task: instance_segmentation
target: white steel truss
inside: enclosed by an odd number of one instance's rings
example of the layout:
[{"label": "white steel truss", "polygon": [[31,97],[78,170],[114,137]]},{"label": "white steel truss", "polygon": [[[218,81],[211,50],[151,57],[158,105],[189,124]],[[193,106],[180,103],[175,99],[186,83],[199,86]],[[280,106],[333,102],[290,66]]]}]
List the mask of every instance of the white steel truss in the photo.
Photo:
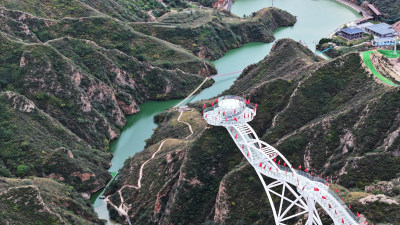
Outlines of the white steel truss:
[{"label": "white steel truss", "polygon": [[[216,104],[213,108],[208,108],[203,116],[209,124],[217,126],[222,126],[226,128],[239,149],[255,170],[265,190],[270,203],[276,225],[287,225],[290,219],[300,216],[307,217],[306,225],[322,225],[321,219],[316,208],[317,203],[331,218],[335,225],[355,225],[360,224],[358,219],[339,198],[335,193],[330,190],[328,184],[322,179],[317,178],[299,170],[295,170],[287,159],[276,149],[258,138],[257,134],[247,122],[251,120],[256,113],[256,108],[246,103],[245,99],[235,96],[225,96],[218,99],[221,102],[228,98],[231,103],[233,98],[245,104],[235,104],[236,108],[223,108]],[[273,178],[274,182],[266,184],[264,177]],[[279,197],[280,201],[276,204],[273,200],[272,195]],[[276,162],[277,156],[282,162]]]}]

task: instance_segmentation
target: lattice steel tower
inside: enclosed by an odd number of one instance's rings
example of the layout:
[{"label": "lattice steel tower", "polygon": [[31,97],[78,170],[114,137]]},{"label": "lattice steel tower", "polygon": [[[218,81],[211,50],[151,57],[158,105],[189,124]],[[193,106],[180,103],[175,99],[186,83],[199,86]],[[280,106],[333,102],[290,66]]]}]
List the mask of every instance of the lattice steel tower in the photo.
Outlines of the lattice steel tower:
[{"label": "lattice steel tower", "polygon": [[[329,184],[324,180],[320,178],[311,176],[306,172],[295,170],[288,160],[276,149],[263,141],[260,140],[257,135],[248,122],[252,120],[256,114],[257,105],[250,104],[249,100],[236,96],[224,96],[218,98],[213,106],[204,110],[203,118],[211,125],[216,126],[222,126],[226,128],[239,149],[255,170],[265,190],[270,203],[276,225],[283,225],[288,223],[291,218],[306,215],[306,225],[311,225],[313,224],[322,225],[321,219],[317,210],[317,204],[330,216],[335,225],[353,225],[360,224],[359,220],[350,210],[347,206],[334,192],[329,189]],[[264,176],[275,180],[268,184],[264,181]],[[279,202],[273,202],[272,194],[280,198]]]}]

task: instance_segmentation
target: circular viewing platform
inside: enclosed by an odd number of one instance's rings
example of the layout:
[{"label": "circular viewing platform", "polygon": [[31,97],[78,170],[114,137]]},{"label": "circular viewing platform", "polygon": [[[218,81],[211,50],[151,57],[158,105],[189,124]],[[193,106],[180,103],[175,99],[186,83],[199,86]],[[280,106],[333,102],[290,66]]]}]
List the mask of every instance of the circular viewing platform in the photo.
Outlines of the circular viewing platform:
[{"label": "circular viewing platform", "polygon": [[230,126],[247,123],[247,122],[251,121],[256,114],[256,106],[252,105],[249,101],[244,98],[237,96],[223,96],[218,98],[213,106],[205,109],[204,111],[203,118],[210,124],[216,126]]}]

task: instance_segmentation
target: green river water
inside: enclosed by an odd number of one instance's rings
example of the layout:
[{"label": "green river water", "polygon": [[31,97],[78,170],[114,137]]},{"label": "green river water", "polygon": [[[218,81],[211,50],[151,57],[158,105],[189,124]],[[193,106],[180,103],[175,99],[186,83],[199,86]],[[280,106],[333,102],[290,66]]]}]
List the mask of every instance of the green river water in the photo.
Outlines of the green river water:
[{"label": "green river water", "polygon": [[[310,49],[315,50],[315,45],[313,42],[327,36],[338,27],[343,24],[361,17],[356,11],[333,0],[274,0],[274,6],[289,12],[297,17],[297,23],[292,27],[277,29],[274,33],[277,40],[283,38],[290,38],[305,43]],[[160,112],[177,104],[180,100],[172,100],[170,101],[148,101],[140,106],[141,111],[134,115],[128,117],[128,121],[124,128],[120,138],[110,144],[110,148],[114,155],[110,172],[116,172],[122,167],[125,160],[138,152],[142,151],[145,145],[145,140],[149,139],[157,125],[153,122],[153,117]],[[224,56],[213,62],[217,69],[219,74],[229,73],[242,70],[250,64],[258,62],[268,54],[273,44],[274,43],[257,43],[247,43],[240,48],[228,51]],[[202,91],[201,93],[189,100],[191,102],[214,97],[230,87],[240,74],[235,74],[222,77],[216,77],[214,85]],[[248,15],[265,7],[271,7],[272,0],[236,0],[232,7],[232,13],[239,16]],[[97,193],[92,196],[92,202],[96,212],[100,218],[108,221],[108,224],[114,224],[110,219],[104,200],[97,197],[101,194]]]}]

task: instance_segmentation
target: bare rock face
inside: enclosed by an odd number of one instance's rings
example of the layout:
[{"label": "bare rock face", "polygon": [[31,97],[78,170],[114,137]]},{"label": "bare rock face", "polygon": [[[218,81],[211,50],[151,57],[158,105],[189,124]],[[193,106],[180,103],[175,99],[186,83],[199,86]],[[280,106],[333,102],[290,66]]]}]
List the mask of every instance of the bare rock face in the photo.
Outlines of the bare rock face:
[{"label": "bare rock face", "polygon": [[226,194],[225,182],[223,181],[221,181],[219,188],[218,194],[217,195],[215,207],[214,222],[218,224],[224,224],[224,223],[229,211],[229,205],[227,201],[228,197],[227,192]]},{"label": "bare rock face", "polygon": [[78,171],[75,172],[71,175],[74,176],[75,176],[80,178],[82,182],[89,180],[91,177],[96,176],[92,173],[90,173],[86,172],[82,173]]},{"label": "bare rock face", "polygon": [[43,163],[43,173],[48,174],[47,177],[48,177],[74,185],[79,186],[79,187],[75,188],[81,192],[89,193],[93,193],[102,188],[111,177],[111,175],[103,168],[107,166],[106,165],[102,168],[95,164],[89,160],[74,156],[70,150],[64,148],[60,148],[55,150],[47,157]]},{"label": "bare rock face", "polygon": [[63,181],[66,179],[59,174],[52,173],[48,175],[48,177],[59,181]]},{"label": "bare rock face", "polygon": [[360,199],[359,202],[363,204],[366,204],[371,203],[376,201],[388,204],[390,205],[393,204],[399,205],[399,203],[395,200],[388,197],[382,194],[378,194],[380,195],[370,195],[366,197]]},{"label": "bare rock face", "polygon": [[[61,63],[57,66],[64,72],[61,74],[53,70],[54,64],[53,60],[61,60],[63,57],[44,46],[39,46],[36,48],[46,51],[50,51],[49,55],[54,54],[51,59],[43,55],[39,56],[31,53],[38,49],[32,49],[32,52],[26,52],[24,55],[24,69],[27,73],[24,79],[24,95],[32,101],[36,106],[44,111],[52,117],[56,118],[66,127],[86,141],[95,146],[103,146],[103,139],[110,139],[109,129],[119,132],[115,125],[124,125],[125,119],[117,103],[112,91],[105,85],[98,81],[89,78],[89,75],[81,72],[75,67],[66,63]],[[96,104],[105,99],[110,101],[109,105],[111,113],[106,114],[101,109],[92,107]],[[98,131],[96,136],[90,134],[90,130],[97,130],[96,127],[102,127],[103,129]],[[86,84],[87,92],[80,88]],[[99,91],[94,94],[89,90],[95,90]],[[86,83],[83,83],[84,79]]]},{"label": "bare rock face", "polygon": [[172,185],[165,185],[163,189],[158,192],[157,195],[155,203],[154,209],[153,213],[155,217],[156,216],[161,213],[162,207],[162,202],[161,198],[167,198],[170,193],[173,187]]},{"label": "bare rock face", "polygon": [[376,184],[375,184],[368,186],[365,187],[365,192],[370,193],[372,193],[374,191],[378,191],[384,193],[388,195],[392,195],[393,193],[394,184],[391,182],[385,181],[381,181]]},{"label": "bare rock face", "polygon": [[25,112],[30,112],[36,107],[34,103],[31,101],[25,98],[18,97],[16,93],[9,91],[7,91],[6,94],[11,102],[12,105],[14,109]]},{"label": "bare rock face", "polygon": [[132,102],[132,104],[131,105],[127,105],[124,101],[120,100],[117,99],[118,104],[120,108],[121,108],[124,113],[130,115],[130,114],[134,114],[140,111],[140,109],[136,102]]},{"label": "bare rock face", "polygon": [[204,63],[202,68],[199,70],[198,75],[201,76],[208,76],[212,74],[215,74],[216,73],[216,69]]},{"label": "bare rock face", "polygon": [[90,199],[90,193],[81,193],[82,198],[86,199]]},{"label": "bare rock face", "polygon": [[342,153],[344,154],[348,152],[353,150],[354,148],[354,136],[351,132],[347,130],[345,135],[341,138],[340,143],[341,148],[342,146]]}]

